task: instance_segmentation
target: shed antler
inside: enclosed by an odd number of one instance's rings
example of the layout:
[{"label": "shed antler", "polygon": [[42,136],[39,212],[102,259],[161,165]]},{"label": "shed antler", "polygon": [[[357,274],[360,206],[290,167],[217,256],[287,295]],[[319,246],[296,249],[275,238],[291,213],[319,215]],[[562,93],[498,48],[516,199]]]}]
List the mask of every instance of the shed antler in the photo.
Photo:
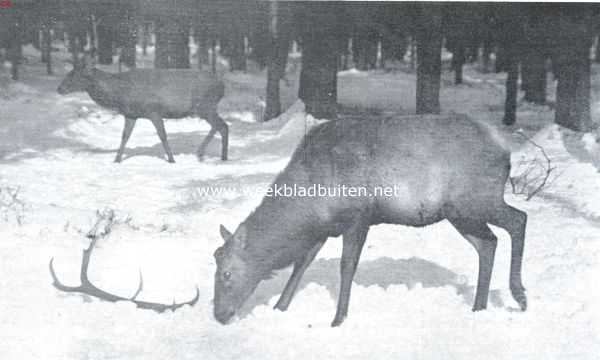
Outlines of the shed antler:
[{"label": "shed antler", "polygon": [[53,286],[59,290],[65,292],[72,292],[86,294],[109,302],[126,301],[134,303],[138,308],[145,309],[150,309],[160,313],[166,310],[170,310],[174,311],[179,308],[185,305],[193,306],[199,300],[199,290],[196,286],[196,295],[192,300],[181,303],[174,302],[169,305],[160,303],[156,303],[137,300],[137,297],[143,289],[143,281],[141,273],[139,285],[134,295],[129,298],[123,297],[109,293],[97,287],[90,282],[87,273],[91,255],[98,237],[91,237],[91,241],[89,247],[83,251],[82,262],[80,276],[81,286],[68,286],[61,283],[57,277],[53,267],[53,262],[54,258],[51,259],[49,265],[50,273],[53,279]]}]

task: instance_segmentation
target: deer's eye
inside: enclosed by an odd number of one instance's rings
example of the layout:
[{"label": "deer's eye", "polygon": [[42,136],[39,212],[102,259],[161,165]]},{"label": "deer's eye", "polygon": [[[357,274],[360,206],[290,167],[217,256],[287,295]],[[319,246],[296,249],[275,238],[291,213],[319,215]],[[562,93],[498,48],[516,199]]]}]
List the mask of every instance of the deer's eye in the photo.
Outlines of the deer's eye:
[{"label": "deer's eye", "polygon": [[223,277],[225,280],[229,280],[230,279],[232,274],[230,273],[232,272],[226,271],[223,273]]}]

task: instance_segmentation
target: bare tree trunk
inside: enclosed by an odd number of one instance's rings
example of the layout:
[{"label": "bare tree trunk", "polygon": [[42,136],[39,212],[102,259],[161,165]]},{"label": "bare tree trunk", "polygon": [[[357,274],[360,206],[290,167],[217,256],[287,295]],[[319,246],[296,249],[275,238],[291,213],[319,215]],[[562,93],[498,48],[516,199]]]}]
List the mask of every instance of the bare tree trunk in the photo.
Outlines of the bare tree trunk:
[{"label": "bare tree trunk", "polygon": [[[197,23],[194,27],[194,36],[197,46],[197,52],[196,52],[198,64],[198,69],[202,69],[203,65],[208,65],[209,62],[208,53],[209,46],[208,29],[206,25]],[[202,19],[199,20],[202,21]]]},{"label": "bare tree trunk", "polygon": [[14,13],[10,20],[11,24],[9,32],[9,47],[8,51],[11,64],[11,78],[16,81],[19,80],[19,66],[21,62],[22,56],[22,14],[18,13]]},{"label": "bare tree trunk", "polygon": [[216,46],[217,42],[215,38],[214,37],[211,41],[211,72],[214,74],[216,74],[217,50],[217,48]]},{"label": "bare tree trunk", "polygon": [[231,56],[230,57],[230,71],[246,71],[246,58],[244,42],[244,35],[237,23],[232,25],[232,32],[230,35]]},{"label": "bare tree trunk", "polygon": [[436,114],[440,113],[440,104],[439,100],[441,73],[442,19],[441,5],[435,4],[420,4],[421,22],[417,31],[417,80],[416,103],[416,110],[417,114],[421,114],[432,113]]},{"label": "bare tree trunk", "polygon": [[524,100],[538,104],[545,104],[546,100],[546,58],[542,49],[531,48],[524,51],[524,57],[521,70],[525,93]]},{"label": "bare tree trunk", "polygon": [[585,131],[590,129],[592,125],[590,111],[590,62],[586,52],[590,49],[586,46],[579,51],[578,60],[558,64],[558,76],[557,91],[556,95],[557,99],[555,117],[555,122],[560,125],[578,131]]},{"label": "bare tree trunk", "polygon": [[456,46],[452,55],[452,66],[455,73],[455,84],[462,84],[463,80],[463,67],[465,60],[465,49],[463,44],[459,43]]},{"label": "bare tree trunk", "polygon": [[595,54],[594,59],[596,63],[600,63],[600,37],[596,37],[596,43]]},{"label": "bare tree trunk", "polygon": [[337,40],[337,5],[333,3],[314,3],[302,10],[304,14],[304,26],[302,36],[302,64],[299,88],[299,98],[306,104],[306,112],[317,118],[335,118],[337,107]]},{"label": "bare tree trunk", "polygon": [[144,21],[141,27],[142,34],[141,39],[142,54],[145,56],[147,55],[147,49],[150,38],[150,23],[145,21]]},{"label": "bare tree trunk", "polygon": [[270,55],[268,59],[266,99],[266,106],[264,116],[264,121],[271,120],[281,114],[280,92],[280,81],[284,74],[287,62],[290,39],[289,16],[287,4],[276,1],[270,3],[270,22],[269,26],[270,40]]},{"label": "bare tree trunk", "polygon": [[517,98],[518,90],[519,64],[516,51],[513,46],[504,49],[504,66],[507,72],[505,107],[505,112],[503,122],[506,125],[513,125],[516,121]]},{"label": "bare tree trunk", "polygon": [[415,36],[411,36],[410,41],[410,66],[411,70],[414,70],[416,67],[416,60],[417,56],[416,51],[416,40]]},{"label": "bare tree trunk", "polygon": [[88,31],[90,39],[90,49],[92,53],[92,54],[96,54],[97,48],[97,34],[96,23],[96,19],[94,15],[89,15],[88,18]]},{"label": "bare tree trunk", "polygon": [[53,75],[52,62],[52,44],[51,25],[50,20],[46,16],[44,19],[42,34],[43,43],[42,46],[42,54],[43,60],[46,64],[46,70],[48,75]]},{"label": "bare tree trunk", "polygon": [[156,23],[155,68],[190,68],[189,51],[189,28],[187,23],[178,23],[169,18],[161,18]]},{"label": "bare tree trunk", "polygon": [[98,56],[98,63],[101,64],[108,65],[113,63],[114,30],[111,25],[104,21],[100,21],[97,27]]},{"label": "bare tree trunk", "polygon": [[490,61],[492,50],[492,43],[491,39],[486,37],[484,40],[483,45],[482,60],[483,68],[483,72],[487,74],[490,70]]},{"label": "bare tree trunk", "polygon": [[137,33],[137,25],[132,13],[128,12],[120,23],[119,30],[120,28],[119,35],[120,41],[119,45],[121,49],[119,57],[119,63],[124,63],[128,68],[136,68],[136,55]]},{"label": "bare tree trunk", "polygon": [[567,16],[561,15],[559,19],[559,27],[560,33],[559,46],[555,47],[556,52],[552,60],[557,62],[557,73],[558,81],[557,85],[555,121],[558,124],[576,131],[589,131],[592,127],[590,108],[590,65],[589,52],[592,41],[590,18],[583,16]]}]

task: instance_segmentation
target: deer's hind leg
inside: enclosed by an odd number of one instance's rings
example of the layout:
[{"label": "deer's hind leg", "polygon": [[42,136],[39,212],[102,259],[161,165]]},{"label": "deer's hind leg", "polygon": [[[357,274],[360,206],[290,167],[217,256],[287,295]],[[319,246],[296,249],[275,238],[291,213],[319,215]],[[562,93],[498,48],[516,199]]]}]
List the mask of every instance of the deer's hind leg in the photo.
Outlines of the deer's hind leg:
[{"label": "deer's hind leg", "polygon": [[509,283],[512,296],[519,305],[521,310],[525,311],[527,307],[527,299],[525,293],[525,289],[522,283],[521,271],[524,247],[524,241],[527,219],[526,213],[504,203],[503,204],[490,222],[490,224],[501,227],[507,231],[511,238],[511,250],[510,281]]},{"label": "deer's hind leg", "polygon": [[155,128],[160,139],[164,149],[167,155],[169,163],[175,163],[173,155],[169,145],[167,139],[166,131],[164,125],[164,120],[159,116],[152,116],[150,120],[151,120]]},{"label": "deer's hind leg", "polygon": [[134,127],[135,127],[136,119],[132,118],[127,118],[126,116],[122,135],[121,142],[115,159],[114,162],[119,163],[122,161],[122,157],[127,143],[130,137]]},{"label": "deer's hind leg", "polygon": [[221,160],[228,160],[228,126],[226,122],[218,115],[216,111],[212,111],[205,115],[199,114],[205,118],[210,125],[211,129],[199,147],[197,151],[197,156],[201,161],[205,153],[206,148],[212,140],[217,132],[221,135]]},{"label": "deer's hind leg", "polygon": [[477,286],[473,311],[484,310],[487,306],[490,283],[494,261],[497,239],[485,221],[461,218],[463,219],[448,219],[451,223],[459,232],[464,238],[470,242],[478,253],[479,261],[479,269]]}]

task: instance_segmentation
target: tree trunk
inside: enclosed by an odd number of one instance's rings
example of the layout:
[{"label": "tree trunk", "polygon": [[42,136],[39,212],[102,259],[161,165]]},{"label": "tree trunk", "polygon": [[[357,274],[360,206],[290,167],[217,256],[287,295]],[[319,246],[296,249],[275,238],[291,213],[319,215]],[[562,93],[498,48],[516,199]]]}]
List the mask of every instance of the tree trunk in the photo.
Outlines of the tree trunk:
[{"label": "tree trunk", "polygon": [[250,56],[256,63],[261,70],[268,66],[272,48],[269,36],[271,31],[269,21],[269,13],[271,12],[272,2],[257,2],[257,6],[255,10],[251,12],[252,16],[251,27],[251,33],[248,40],[251,51]]},{"label": "tree trunk", "polygon": [[455,84],[462,84],[463,80],[463,67],[465,60],[465,49],[463,44],[458,43],[455,48],[452,58],[452,66],[455,73]]},{"label": "tree trunk", "polygon": [[217,41],[214,37],[211,41],[211,70],[212,74],[216,74],[217,52],[217,48],[216,43],[217,45]]},{"label": "tree trunk", "polygon": [[416,60],[417,56],[416,49],[416,40],[415,36],[411,36],[410,41],[410,66],[411,70],[415,70],[416,66]]},{"label": "tree trunk", "polygon": [[348,60],[350,55],[349,48],[349,38],[345,36],[339,39],[339,61],[338,68],[341,70],[348,70]]},{"label": "tree trunk", "polygon": [[238,24],[233,24],[232,31],[230,35],[229,43],[230,47],[230,71],[246,71],[246,59],[244,39],[244,35],[241,30]]},{"label": "tree trunk", "polygon": [[542,49],[532,48],[524,51],[524,58],[522,62],[522,67],[521,71],[522,75],[523,83],[526,84],[523,89],[525,92],[524,100],[538,104],[545,104],[546,100],[546,87],[547,83],[546,78],[546,58]]},{"label": "tree trunk", "polygon": [[442,15],[441,6],[437,4],[419,4],[421,15],[420,19],[422,22],[418,24],[417,37],[417,63],[416,106],[416,114],[425,114],[427,113],[440,114],[440,104],[439,100],[441,73],[441,57],[442,35],[441,29],[442,21]]},{"label": "tree trunk", "polygon": [[596,43],[595,54],[594,59],[596,63],[600,63],[600,37],[597,37],[596,39]]},{"label": "tree trunk", "polygon": [[98,64],[108,65],[113,63],[114,31],[111,25],[106,23],[107,22],[100,21],[96,28],[97,33],[98,51]]},{"label": "tree trunk", "polygon": [[87,32],[89,33],[90,41],[90,47],[91,53],[95,55],[97,50],[97,33],[95,16],[93,15],[89,15],[88,18],[88,28]]},{"label": "tree trunk", "polygon": [[513,125],[516,121],[516,116],[517,100],[518,88],[519,66],[516,50],[512,46],[510,47],[504,48],[504,66],[507,73],[506,87],[505,110],[503,121],[504,125]]},{"label": "tree trunk", "polygon": [[129,68],[136,68],[136,56],[137,34],[137,25],[134,18],[131,14],[127,14],[124,19],[121,20],[119,26],[119,48],[120,46],[119,63],[125,64]]},{"label": "tree trunk", "polygon": [[209,47],[208,30],[207,26],[204,24],[198,24],[198,22],[194,28],[194,36],[197,46],[197,50],[196,55],[198,63],[198,69],[202,69],[203,66],[209,64],[209,58],[208,51]]},{"label": "tree trunk", "polygon": [[492,50],[492,43],[491,39],[487,38],[485,38],[483,44],[482,60],[483,68],[483,73],[488,73],[489,71],[490,65],[489,67]]},{"label": "tree trunk", "polygon": [[266,100],[266,106],[264,116],[264,121],[270,120],[280,115],[281,113],[280,92],[280,81],[284,74],[287,62],[290,39],[289,15],[287,7],[287,4],[274,1],[270,3],[270,22],[269,26],[270,40],[270,55],[268,59],[267,79]]},{"label": "tree trunk", "polygon": [[52,49],[51,26],[49,18],[44,20],[42,31],[42,56],[43,60],[46,64],[46,70],[48,75],[53,75],[52,62],[52,55],[51,57]]},{"label": "tree trunk", "polygon": [[189,28],[187,23],[180,23],[168,18],[161,18],[156,23],[155,68],[190,68],[189,51]]},{"label": "tree trunk", "polygon": [[589,52],[592,41],[590,18],[583,16],[566,16],[561,14],[559,21],[560,36],[553,59],[557,64],[557,72],[558,78],[556,100],[555,122],[560,125],[576,131],[589,131],[592,127],[590,111],[590,65]]},{"label": "tree trunk", "polygon": [[147,48],[149,43],[150,37],[150,23],[148,22],[143,22],[141,29],[142,34],[141,39],[142,54],[145,56],[147,55]]},{"label": "tree trunk", "polygon": [[302,37],[302,64],[299,88],[299,97],[306,106],[306,112],[317,118],[335,118],[337,105],[337,42],[337,21],[338,9],[335,3],[315,3],[303,9],[305,16]]},{"label": "tree trunk", "polygon": [[576,131],[587,131],[592,127],[590,111],[590,62],[587,55],[588,47],[584,47],[584,49],[580,49],[578,60],[558,64],[558,79],[556,97],[557,101],[556,103],[555,122],[560,125]]},{"label": "tree trunk", "polygon": [[376,68],[377,58],[378,36],[376,31],[364,25],[359,25],[355,28],[352,48],[353,52],[353,56],[356,68],[362,71],[370,70]]},{"label": "tree trunk", "polygon": [[505,49],[506,45],[504,44],[500,44],[497,49],[496,51],[495,70],[494,68],[495,73],[499,73],[501,72],[508,71],[509,63],[508,65],[508,60],[507,49]]},{"label": "tree trunk", "polygon": [[21,62],[22,58],[22,37],[23,15],[15,11],[12,16],[9,17],[10,24],[8,32],[8,56],[11,63],[11,78],[16,81],[19,80],[19,66]]},{"label": "tree trunk", "polygon": [[175,48],[173,53],[175,57],[174,60],[174,68],[190,68],[190,60],[189,37],[189,26],[182,24],[178,24],[181,26],[178,26],[177,39],[174,44]]}]

